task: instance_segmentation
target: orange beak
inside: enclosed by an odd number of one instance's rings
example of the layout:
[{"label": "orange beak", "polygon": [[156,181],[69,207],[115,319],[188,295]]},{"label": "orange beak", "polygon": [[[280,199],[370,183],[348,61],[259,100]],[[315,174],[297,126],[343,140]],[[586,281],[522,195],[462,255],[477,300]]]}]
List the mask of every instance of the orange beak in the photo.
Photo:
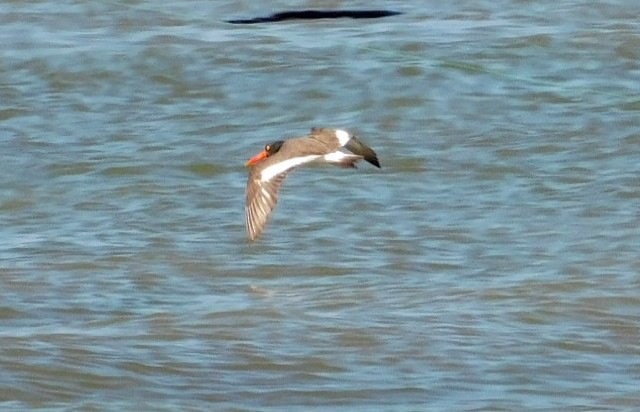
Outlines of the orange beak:
[{"label": "orange beak", "polygon": [[269,154],[265,151],[264,150],[258,154],[247,161],[245,164],[246,167],[252,166],[256,163],[267,157],[268,157]]}]

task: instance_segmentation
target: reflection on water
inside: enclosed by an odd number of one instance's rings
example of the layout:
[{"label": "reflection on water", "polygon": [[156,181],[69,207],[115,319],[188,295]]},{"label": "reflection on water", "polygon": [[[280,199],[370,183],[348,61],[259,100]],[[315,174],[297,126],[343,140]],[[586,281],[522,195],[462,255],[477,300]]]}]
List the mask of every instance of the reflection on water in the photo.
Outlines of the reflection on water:
[{"label": "reflection on water", "polygon": [[[3,409],[65,408],[162,409],[279,409],[283,407],[421,409],[634,409],[640,402],[636,389],[640,335],[638,234],[640,197],[636,152],[640,142],[636,2],[624,1],[603,5],[564,3],[555,5],[479,2],[469,5],[388,4],[404,14],[375,21],[325,20],[244,27],[222,23],[226,17],[269,14],[238,3],[106,4],[11,3],[0,6],[2,44],[0,126],[0,218],[0,399]],[[305,134],[312,125],[351,129],[377,149],[383,168],[338,169],[312,168],[293,172],[282,188],[279,207],[261,240],[253,245],[245,240],[243,209],[246,159],[268,141]]]}]

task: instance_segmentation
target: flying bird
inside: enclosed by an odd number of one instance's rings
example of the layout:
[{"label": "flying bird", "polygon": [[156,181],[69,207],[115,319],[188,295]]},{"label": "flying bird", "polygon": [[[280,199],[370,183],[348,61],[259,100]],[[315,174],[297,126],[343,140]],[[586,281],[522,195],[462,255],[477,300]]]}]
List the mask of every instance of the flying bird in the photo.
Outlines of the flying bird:
[{"label": "flying bird", "polygon": [[[246,227],[249,240],[253,241],[257,239],[263,231],[277,203],[279,189],[287,175],[294,169],[309,163],[327,163],[346,168],[356,168],[356,163],[363,159],[377,167],[381,167],[375,151],[351,134],[341,129],[319,128],[312,128],[310,134],[303,137],[276,141],[265,146],[264,150],[247,161],[245,165],[250,168],[246,190],[246,201],[245,205]],[[353,154],[341,151],[342,147]]]}]

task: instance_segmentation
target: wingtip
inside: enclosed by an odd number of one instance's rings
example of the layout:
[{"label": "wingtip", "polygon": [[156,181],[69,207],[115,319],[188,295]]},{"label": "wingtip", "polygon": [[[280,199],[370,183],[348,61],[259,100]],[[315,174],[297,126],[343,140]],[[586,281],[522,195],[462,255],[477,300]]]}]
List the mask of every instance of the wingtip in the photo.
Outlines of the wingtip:
[{"label": "wingtip", "polygon": [[376,153],[370,148],[366,146],[364,146],[366,150],[363,150],[362,155],[365,161],[377,167],[377,168],[381,168],[381,166],[378,158]]},{"label": "wingtip", "polygon": [[343,146],[348,150],[355,154],[363,156],[364,160],[379,168],[381,168],[376,152],[370,147],[364,143],[355,136],[351,136],[350,140]]},{"label": "wingtip", "polygon": [[248,230],[247,235],[247,239],[249,243],[254,243],[259,237],[261,232],[249,232]]},{"label": "wingtip", "polygon": [[373,155],[367,156],[364,157],[365,160],[371,164],[377,167],[377,168],[381,168],[381,166],[377,157],[377,156],[373,150],[371,150],[373,153]]}]

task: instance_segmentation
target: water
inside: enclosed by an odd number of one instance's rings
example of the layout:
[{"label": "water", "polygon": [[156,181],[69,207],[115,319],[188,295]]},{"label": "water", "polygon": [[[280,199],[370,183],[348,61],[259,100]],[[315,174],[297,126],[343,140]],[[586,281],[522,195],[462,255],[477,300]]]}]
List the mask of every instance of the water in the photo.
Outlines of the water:
[{"label": "water", "polygon": [[[6,2],[0,5],[0,392],[2,410],[98,410],[634,410],[640,407],[640,179],[639,175],[640,113],[640,7],[636,1],[535,3],[508,0],[444,4],[417,2],[333,2],[335,8],[389,8],[406,14],[379,20],[334,20],[245,26],[227,25],[223,20],[259,16],[286,9],[322,7],[311,1],[269,3],[227,2]],[[245,161],[273,139],[304,135],[311,126],[342,127],[354,131],[378,151],[383,170],[363,164],[357,171],[323,168],[299,170],[286,180],[275,215],[259,243],[248,244],[244,229]]]}]

